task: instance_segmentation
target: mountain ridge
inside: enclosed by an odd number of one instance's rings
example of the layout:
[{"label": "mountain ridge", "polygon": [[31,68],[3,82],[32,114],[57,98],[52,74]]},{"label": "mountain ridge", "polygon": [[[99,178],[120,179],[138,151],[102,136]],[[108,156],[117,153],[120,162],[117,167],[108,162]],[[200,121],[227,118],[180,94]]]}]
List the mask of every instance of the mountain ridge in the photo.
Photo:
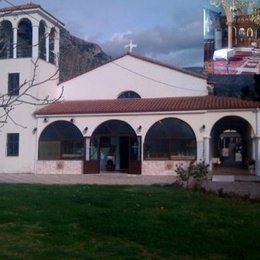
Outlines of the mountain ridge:
[{"label": "mountain ridge", "polygon": [[89,42],[72,35],[70,32],[65,29],[61,29],[60,34],[60,83],[67,81],[102,65],[110,61],[112,58],[104,52],[98,44]]}]

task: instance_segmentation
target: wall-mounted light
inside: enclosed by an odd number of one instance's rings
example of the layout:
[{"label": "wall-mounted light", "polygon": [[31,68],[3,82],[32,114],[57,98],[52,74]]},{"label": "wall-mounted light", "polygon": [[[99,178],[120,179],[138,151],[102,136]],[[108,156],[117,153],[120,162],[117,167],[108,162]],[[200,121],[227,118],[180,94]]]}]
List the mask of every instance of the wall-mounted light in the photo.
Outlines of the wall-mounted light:
[{"label": "wall-mounted light", "polygon": [[70,120],[71,123],[74,123],[75,121],[74,117],[73,119],[72,117]]},{"label": "wall-mounted light", "polygon": [[48,118],[44,118],[43,122],[46,123],[48,122]]},{"label": "wall-mounted light", "polygon": [[35,134],[37,130],[37,127],[35,127],[32,131],[33,134]]},{"label": "wall-mounted light", "polygon": [[140,133],[142,129],[142,128],[141,124],[137,129],[137,132]]},{"label": "wall-mounted light", "polygon": [[88,127],[85,127],[83,131],[84,135],[88,130]]},{"label": "wall-mounted light", "polygon": [[200,129],[202,130],[200,131],[204,131],[206,127],[204,124],[203,124]]}]

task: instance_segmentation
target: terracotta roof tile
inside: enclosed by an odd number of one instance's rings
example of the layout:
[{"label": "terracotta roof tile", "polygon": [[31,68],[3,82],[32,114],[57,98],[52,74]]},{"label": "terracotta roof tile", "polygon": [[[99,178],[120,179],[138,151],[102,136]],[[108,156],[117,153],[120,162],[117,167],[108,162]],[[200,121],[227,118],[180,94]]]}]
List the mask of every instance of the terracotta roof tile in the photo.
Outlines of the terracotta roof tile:
[{"label": "terracotta roof tile", "polygon": [[27,3],[27,4],[12,6],[8,7],[0,8],[0,12],[8,12],[22,10],[33,9],[37,8],[41,8],[41,6],[37,4],[31,3]]},{"label": "terracotta roof tile", "polygon": [[39,5],[31,2],[26,4],[20,5],[12,6],[0,8],[0,13],[7,13],[15,11],[24,11],[25,14],[25,10],[35,9],[39,9],[46,13],[47,14],[55,20],[62,26],[64,26],[64,23],[63,23],[47,11],[42,8],[41,5]]},{"label": "terracotta roof tile", "polygon": [[73,114],[96,114],[115,113],[148,112],[185,111],[208,110],[235,109],[249,109],[260,108],[260,102],[246,101],[234,98],[211,96],[198,96],[194,97],[175,97],[161,98],[139,99],[127,99],[105,100],[92,100],[70,101],[64,101],[51,104],[35,112],[38,115],[50,115]]}]

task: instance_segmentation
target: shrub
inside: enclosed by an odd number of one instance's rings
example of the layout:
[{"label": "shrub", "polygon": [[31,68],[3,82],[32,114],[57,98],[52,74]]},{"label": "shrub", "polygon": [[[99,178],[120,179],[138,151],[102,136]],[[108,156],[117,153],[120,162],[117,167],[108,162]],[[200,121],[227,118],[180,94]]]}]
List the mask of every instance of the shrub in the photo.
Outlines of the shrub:
[{"label": "shrub", "polygon": [[182,186],[188,186],[189,181],[191,176],[191,168],[192,164],[191,162],[187,168],[182,165],[184,164],[177,165],[177,167],[175,171],[178,177],[177,182],[179,184]]},{"label": "shrub", "polygon": [[182,186],[186,187],[189,186],[191,179],[194,179],[196,183],[196,184],[201,183],[202,180],[206,179],[208,173],[208,169],[209,165],[206,165],[204,161],[199,161],[201,162],[191,162],[188,167],[184,168],[182,164],[178,165],[175,171],[178,177],[178,178],[177,182]]}]

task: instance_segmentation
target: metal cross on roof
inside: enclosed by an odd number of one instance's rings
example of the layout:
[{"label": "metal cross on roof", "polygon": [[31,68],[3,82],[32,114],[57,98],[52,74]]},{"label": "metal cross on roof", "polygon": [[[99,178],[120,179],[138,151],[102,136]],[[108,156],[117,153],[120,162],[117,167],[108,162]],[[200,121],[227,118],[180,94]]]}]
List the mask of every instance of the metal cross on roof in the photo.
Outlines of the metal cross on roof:
[{"label": "metal cross on roof", "polygon": [[132,52],[134,47],[135,49],[137,46],[135,43],[134,45],[131,39],[129,43],[130,44],[125,45],[125,48],[130,50],[129,51],[131,54]]}]

